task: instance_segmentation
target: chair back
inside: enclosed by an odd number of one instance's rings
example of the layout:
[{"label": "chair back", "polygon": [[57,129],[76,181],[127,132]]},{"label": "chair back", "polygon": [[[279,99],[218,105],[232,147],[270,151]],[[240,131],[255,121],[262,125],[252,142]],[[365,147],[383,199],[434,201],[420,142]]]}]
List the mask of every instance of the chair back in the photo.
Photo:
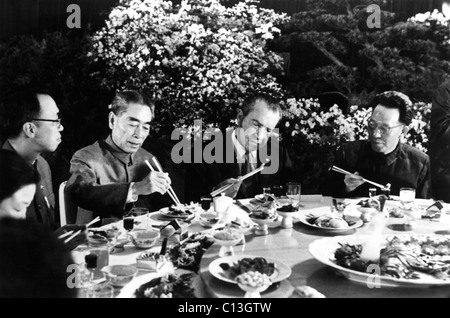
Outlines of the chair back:
[{"label": "chair back", "polygon": [[58,193],[59,195],[59,201],[60,221],[60,225],[63,226],[67,224],[75,224],[77,219],[77,206],[72,202],[71,201],[69,196],[65,190],[67,182],[68,181],[65,181],[60,184]]}]

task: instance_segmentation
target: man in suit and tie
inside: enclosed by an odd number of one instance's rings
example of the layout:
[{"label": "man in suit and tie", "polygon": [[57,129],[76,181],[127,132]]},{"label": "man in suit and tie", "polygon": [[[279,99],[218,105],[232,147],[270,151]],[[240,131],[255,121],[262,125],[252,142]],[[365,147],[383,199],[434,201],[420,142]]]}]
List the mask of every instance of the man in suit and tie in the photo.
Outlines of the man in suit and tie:
[{"label": "man in suit and tie", "polygon": [[[224,153],[222,162],[215,161],[211,163],[203,162],[201,169],[197,169],[196,173],[188,178],[202,185],[193,196],[205,195],[216,189],[231,183],[233,186],[224,191],[225,195],[235,198],[246,198],[251,197],[262,192],[263,187],[267,187],[284,184],[289,178],[289,169],[292,165],[285,149],[279,145],[278,136],[274,135],[274,130],[281,117],[281,110],[278,100],[267,94],[257,93],[247,97],[243,103],[242,108],[238,110],[237,119],[238,127],[233,131],[226,134],[224,146]],[[243,176],[261,166],[268,158],[270,162],[265,169],[242,181],[238,181],[239,176]]]}]

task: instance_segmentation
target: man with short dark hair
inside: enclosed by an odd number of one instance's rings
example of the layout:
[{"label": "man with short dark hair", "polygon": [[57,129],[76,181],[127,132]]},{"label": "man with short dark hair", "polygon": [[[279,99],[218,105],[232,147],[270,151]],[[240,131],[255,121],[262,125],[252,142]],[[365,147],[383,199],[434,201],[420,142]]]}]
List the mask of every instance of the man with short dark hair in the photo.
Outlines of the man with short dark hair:
[{"label": "man with short dark hair", "polygon": [[55,102],[46,91],[39,89],[27,88],[23,91],[3,100],[2,105],[2,128],[3,136],[7,139],[3,146],[3,148],[17,153],[28,162],[34,165],[42,178],[38,185],[35,197],[32,203],[27,210],[27,217],[45,225],[49,229],[56,229],[54,210],[55,202],[52,186],[51,170],[48,164],[41,154],[45,152],[54,152],[57,148],[61,141],[61,132],[63,128],[60,121],[60,115],[59,110]]},{"label": "man with short dark hair", "polygon": [[[234,185],[225,191],[225,195],[235,198],[249,198],[261,193],[264,187],[271,187],[277,185],[284,185],[291,176],[288,172],[292,165],[286,150],[280,146],[278,137],[273,133],[281,117],[281,109],[278,100],[266,93],[256,93],[247,97],[238,111],[237,118],[238,127],[223,138],[225,143],[224,147],[223,162],[202,163],[201,172],[197,171],[197,176],[190,177],[198,184],[202,182],[202,186],[196,189],[196,195],[207,195],[214,189],[218,189],[228,184]],[[236,179],[240,177],[260,167],[268,158],[270,161],[266,169],[240,182]]]},{"label": "man with short dark hair", "polygon": [[410,100],[405,94],[394,91],[388,91],[377,95],[368,105],[373,111],[367,125],[369,140],[365,141],[361,140],[345,143],[338,149],[334,165],[353,173],[345,176],[334,171],[330,171],[323,187],[322,191],[324,195],[330,195],[336,197],[367,197],[372,186],[364,181],[363,178],[385,185],[391,183],[391,189],[390,194],[399,195],[400,187],[407,187],[416,189],[416,198],[430,198],[431,194],[430,181],[430,167],[428,155],[411,146],[401,143],[401,136],[408,132],[412,117],[411,108],[412,104]]},{"label": "man with short dark hair", "polygon": [[141,148],[150,131],[150,124],[154,117],[154,103],[142,93],[135,91],[125,91],[117,94],[112,102],[108,119],[111,133],[107,138],[77,151],[72,157],[70,171],[72,175],[67,184],[67,190],[73,202],[81,208],[78,222],[85,223],[97,215],[103,218],[110,217],[120,217],[133,206],[144,207],[154,211],[155,193],[165,194],[172,182],[167,173],[157,172],[151,172],[144,160],[148,160],[152,164],[153,155]]},{"label": "man with short dark hair", "polygon": [[[61,142],[61,132],[63,128],[58,107],[52,97],[45,90],[32,86],[23,88],[14,95],[3,99],[1,103],[2,115],[1,119],[2,135],[7,139],[2,148],[16,153],[36,168],[41,178],[38,184],[33,201],[28,207],[26,213],[26,218],[44,225],[47,229],[56,230],[59,234],[81,228],[74,225],[67,225],[59,228],[55,221],[55,196],[53,192],[51,171],[47,162],[40,154],[47,152],[54,152]],[[73,248],[85,241],[87,235],[83,232],[70,242],[70,247]]]}]

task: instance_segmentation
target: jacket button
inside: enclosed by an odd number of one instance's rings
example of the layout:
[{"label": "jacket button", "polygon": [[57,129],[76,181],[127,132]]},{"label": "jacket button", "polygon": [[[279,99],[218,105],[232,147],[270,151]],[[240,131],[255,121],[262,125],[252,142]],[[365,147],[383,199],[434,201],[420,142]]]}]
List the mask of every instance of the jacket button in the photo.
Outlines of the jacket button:
[{"label": "jacket button", "polygon": [[38,209],[42,209],[42,205],[38,204]]}]

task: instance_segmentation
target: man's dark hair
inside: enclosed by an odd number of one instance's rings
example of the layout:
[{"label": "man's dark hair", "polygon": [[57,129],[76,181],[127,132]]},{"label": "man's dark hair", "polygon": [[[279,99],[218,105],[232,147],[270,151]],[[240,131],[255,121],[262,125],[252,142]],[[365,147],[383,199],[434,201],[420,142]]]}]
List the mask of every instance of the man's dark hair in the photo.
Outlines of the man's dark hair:
[{"label": "man's dark hair", "polygon": [[118,116],[122,112],[126,111],[130,103],[140,104],[147,106],[151,109],[152,113],[152,118],[154,118],[154,111],[155,107],[153,101],[146,95],[144,93],[133,90],[128,90],[126,91],[120,92],[116,94],[110,106],[111,111]]},{"label": "man's dark hair", "polygon": [[244,100],[242,108],[243,116],[245,117],[254,109],[255,105],[258,101],[263,101],[267,103],[269,110],[275,112],[281,109],[279,104],[279,100],[266,93],[262,93],[258,92],[253,94],[249,96]]},{"label": "man's dark hair", "polygon": [[17,191],[23,187],[32,184],[38,184],[40,177],[36,169],[17,154],[11,151],[1,149],[0,152],[0,202],[9,197],[10,197]]},{"label": "man's dark hair", "polygon": [[53,232],[49,231],[37,223],[27,220],[15,219],[8,217],[0,218],[0,298],[72,298],[77,296],[77,289],[67,287],[68,276],[73,273],[67,273],[67,266],[74,263],[70,252],[62,241],[57,238]]},{"label": "man's dark hair", "polygon": [[398,109],[400,114],[399,121],[407,126],[411,123],[412,117],[412,103],[408,96],[400,92],[394,91],[387,91],[377,95],[369,102],[368,106],[373,109],[379,105],[389,108],[394,109]]},{"label": "man's dark hair", "polygon": [[17,90],[16,93],[0,99],[1,129],[2,139],[14,138],[20,135],[22,128],[25,123],[30,121],[34,118],[39,118],[41,111],[41,107],[38,99],[38,95],[49,95],[48,90],[39,86],[26,86]]}]

